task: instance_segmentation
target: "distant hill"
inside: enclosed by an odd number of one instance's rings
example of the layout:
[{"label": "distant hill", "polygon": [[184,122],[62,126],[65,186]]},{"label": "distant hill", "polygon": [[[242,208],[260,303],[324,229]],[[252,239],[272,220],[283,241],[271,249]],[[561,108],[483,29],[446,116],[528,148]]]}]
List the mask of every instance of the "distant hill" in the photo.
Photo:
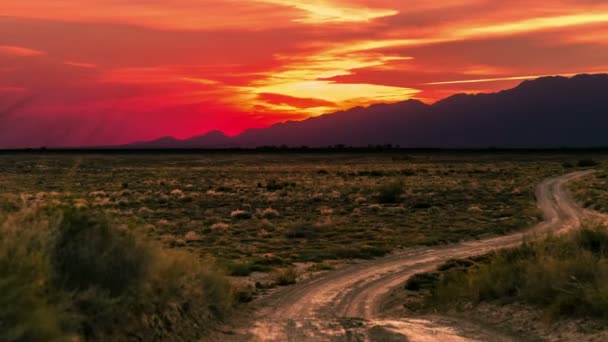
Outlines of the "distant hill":
[{"label": "distant hill", "polygon": [[167,137],[148,142],[140,142],[124,146],[128,148],[215,148],[238,147],[246,148],[275,145],[322,147],[340,144],[357,147],[384,144],[391,144],[411,148],[484,148],[488,147],[511,148],[604,147],[608,147],[608,74],[580,75],[571,78],[559,77],[546,77],[524,82],[514,88],[496,93],[471,95],[455,95],[430,105],[414,100],[391,104],[377,104],[365,108],[360,107],[308,119],[277,124],[265,129],[250,129],[235,137],[229,137],[218,131],[184,140]]},{"label": "distant hill", "polygon": [[136,142],[125,146],[125,147],[137,149],[139,148],[152,149],[179,149],[212,148],[221,148],[236,147],[230,138],[220,131],[212,131],[207,134],[193,137],[188,139],[182,140],[171,137],[163,137],[152,141],[142,142]]}]

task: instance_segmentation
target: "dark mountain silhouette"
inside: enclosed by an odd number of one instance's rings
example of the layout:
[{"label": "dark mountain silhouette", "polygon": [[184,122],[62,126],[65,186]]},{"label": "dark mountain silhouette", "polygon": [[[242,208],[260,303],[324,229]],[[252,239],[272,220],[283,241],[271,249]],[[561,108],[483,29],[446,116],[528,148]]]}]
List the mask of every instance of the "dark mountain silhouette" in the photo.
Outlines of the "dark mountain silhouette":
[{"label": "dark mountain silhouette", "polygon": [[204,135],[196,136],[188,139],[182,140],[171,137],[163,137],[152,141],[144,142],[136,142],[126,146],[130,148],[163,149],[183,149],[206,148],[222,148],[237,147],[231,139],[222,132],[215,130],[217,131],[212,131]]},{"label": "dark mountain silhouette", "polygon": [[358,147],[362,146],[390,144],[414,148],[422,147],[435,148],[486,148],[491,146],[506,148],[608,147],[608,74],[580,75],[571,78],[559,77],[546,77],[524,82],[514,88],[496,93],[471,95],[458,94],[430,105],[414,100],[391,104],[378,104],[365,108],[359,107],[302,121],[277,124],[265,129],[250,129],[235,137],[227,137],[220,132],[215,132],[185,140],[165,138],[149,142],[132,144],[127,147],[144,148],[202,148],[241,147],[246,148],[275,145],[323,147],[341,144]]}]

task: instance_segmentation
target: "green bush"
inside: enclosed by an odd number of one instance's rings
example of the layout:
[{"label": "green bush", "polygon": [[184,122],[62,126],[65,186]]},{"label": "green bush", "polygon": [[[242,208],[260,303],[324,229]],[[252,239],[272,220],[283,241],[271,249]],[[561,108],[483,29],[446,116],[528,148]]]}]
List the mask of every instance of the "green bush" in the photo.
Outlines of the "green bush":
[{"label": "green bush", "polygon": [[401,182],[394,182],[381,186],[379,190],[378,201],[381,203],[385,203],[387,204],[392,203],[396,203],[399,201],[400,197],[404,192],[403,183]]},{"label": "green bush", "polygon": [[583,160],[579,160],[577,164],[578,167],[594,167],[599,165],[599,162],[598,162],[593,159],[581,159]]},{"label": "green bush", "polygon": [[225,265],[225,269],[227,270],[228,274],[232,276],[243,277],[249,276],[252,272],[267,272],[272,269],[270,266],[258,263],[254,261],[241,261],[235,262],[227,261]]},{"label": "green bush", "polygon": [[320,229],[312,223],[306,222],[297,222],[288,229],[285,234],[288,239],[314,239],[318,237],[320,233]]},{"label": "green bush", "polygon": [[284,286],[288,285],[295,284],[297,279],[297,274],[294,268],[284,268],[273,271],[273,276],[276,284],[280,286]]},{"label": "green bush", "polygon": [[52,280],[51,270],[48,260],[49,243],[51,239],[47,223],[32,219],[33,212],[24,212],[17,215],[11,215],[3,220],[0,226],[0,341],[57,341],[65,336],[64,326],[70,320],[65,308],[68,304],[65,297],[55,292],[49,291],[49,286]]},{"label": "green bush", "polygon": [[164,249],[150,242],[140,241],[135,233],[127,229],[118,229],[101,214],[87,210],[70,208],[62,210],[28,210],[9,215],[0,226],[0,341],[62,341],[78,336],[85,340],[161,340],[167,338],[189,340],[199,339],[213,324],[223,320],[230,311],[237,295],[223,276],[214,271],[210,264],[188,253]]},{"label": "green bush", "polygon": [[458,267],[445,266],[434,286],[431,296],[427,302],[431,305],[444,305],[448,303],[458,305],[471,302],[494,301],[501,303],[517,301],[534,305],[555,316],[570,315],[608,319],[608,231],[600,229],[585,229],[567,236],[551,237],[539,242],[529,243],[514,249],[493,253],[475,263],[462,264]]},{"label": "green bush", "polygon": [[74,290],[85,290],[93,287],[108,291],[114,296],[125,293],[128,289],[141,283],[147,274],[153,259],[147,247],[136,240],[133,234],[113,228],[107,220],[99,214],[80,210],[69,209],[64,212],[63,217],[58,226],[58,231],[53,253],[53,265],[60,281],[68,288]]},{"label": "green bush", "polygon": [[408,279],[404,287],[407,290],[414,291],[418,291],[424,288],[428,288],[435,284],[439,278],[439,272],[431,272],[425,273],[417,274]]},{"label": "green bush", "polygon": [[572,168],[576,166],[570,162],[563,162],[562,165],[563,168]]}]

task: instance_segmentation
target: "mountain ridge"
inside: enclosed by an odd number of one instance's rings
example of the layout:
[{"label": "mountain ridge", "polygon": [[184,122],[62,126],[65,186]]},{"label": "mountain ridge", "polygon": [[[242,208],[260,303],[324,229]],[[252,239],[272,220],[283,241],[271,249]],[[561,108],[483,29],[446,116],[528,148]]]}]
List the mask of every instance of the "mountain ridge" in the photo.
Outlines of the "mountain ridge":
[{"label": "mountain ridge", "polygon": [[608,146],[608,135],[601,129],[608,126],[608,74],[582,74],[571,77],[551,76],[525,81],[513,88],[493,93],[469,94],[456,94],[431,104],[426,104],[418,100],[409,100],[388,104],[383,103],[362,107],[356,107],[303,120],[278,123],[266,128],[250,129],[230,138],[218,130],[183,140],[166,137],[147,142],[139,142],[123,146],[127,148],[253,148],[262,146],[319,147],[342,145],[357,147],[392,144],[410,148],[484,148],[491,146],[509,148],[539,148]]}]

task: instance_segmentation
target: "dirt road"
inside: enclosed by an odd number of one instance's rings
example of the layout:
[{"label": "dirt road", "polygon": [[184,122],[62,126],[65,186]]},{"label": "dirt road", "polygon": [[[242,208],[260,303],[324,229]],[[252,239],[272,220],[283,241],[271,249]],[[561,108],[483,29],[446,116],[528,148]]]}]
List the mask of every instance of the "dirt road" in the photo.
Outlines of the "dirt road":
[{"label": "dirt road", "polygon": [[381,308],[390,291],[403,285],[408,278],[417,273],[431,270],[449,259],[466,257],[485,253],[493,250],[515,246],[521,243],[523,239],[548,232],[561,233],[578,228],[581,220],[587,213],[576,205],[564,187],[567,182],[586,175],[593,171],[584,171],[546,180],[537,187],[538,206],[544,214],[544,221],[528,230],[510,235],[433,248],[417,248],[372,261],[355,264],[302,282],[271,295],[263,300],[254,320],[254,325],[248,333],[253,341],[429,341],[511,340],[507,337],[461,324],[455,324],[447,319],[398,319],[383,316]]}]

